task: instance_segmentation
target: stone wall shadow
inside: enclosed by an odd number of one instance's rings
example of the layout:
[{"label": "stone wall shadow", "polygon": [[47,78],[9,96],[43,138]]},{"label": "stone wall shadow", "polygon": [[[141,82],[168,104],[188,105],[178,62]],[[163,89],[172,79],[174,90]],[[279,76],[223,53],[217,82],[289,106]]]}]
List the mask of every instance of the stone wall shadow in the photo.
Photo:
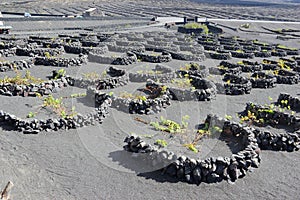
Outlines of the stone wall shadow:
[{"label": "stone wall shadow", "polygon": [[147,156],[147,154],[142,155],[142,153],[134,153],[128,152],[124,150],[120,150],[109,153],[109,158],[111,158],[113,162],[117,162],[119,165],[124,167],[127,169],[134,171],[137,175],[138,176],[143,177],[146,179],[151,179],[161,183],[166,182],[174,183],[181,182],[181,181],[176,178],[173,178],[167,175],[163,175],[163,169],[158,167],[153,168],[155,167],[150,166],[146,160]]}]

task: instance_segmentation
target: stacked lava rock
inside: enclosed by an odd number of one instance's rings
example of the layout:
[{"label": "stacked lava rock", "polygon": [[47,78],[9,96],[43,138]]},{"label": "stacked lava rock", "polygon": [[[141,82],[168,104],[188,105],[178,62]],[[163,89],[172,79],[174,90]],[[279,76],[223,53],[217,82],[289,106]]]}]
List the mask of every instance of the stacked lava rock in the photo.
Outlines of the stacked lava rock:
[{"label": "stacked lava rock", "polygon": [[149,80],[146,85],[146,88],[152,88],[148,90],[154,91],[152,92],[154,93],[150,95],[144,99],[139,99],[125,98],[112,95],[112,107],[127,113],[134,114],[144,114],[148,115],[161,112],[162,110],[163,109],[171,105],[171,99],[167,89],[165,92],[163,92],[161,86],[152,81]]},{"label": "stacked lava rock", "polygon": [[197,64],[198,63],[191,62],[191,63],[186,66],[188,66],[187,69],[181,69],[176,72],[179,76],[185,77],[186,75],[199,77],[200,78],[204,78],[208,76],[209,75],[209,71],[206,66]]},{"label": "stacked lava rock", "polygon": [[261,119],[263,122],[272,126],[277,126],[279,125],[289,127],[295,129],[293,130],[298,130],[300,127],[300,117],[289,113],[287,112],[278,111],[274,109],[272,109],[266,106],[257,105],[251,102],[246,104],[245,113],[249,113],[247,112],[253,113],[256,117],[256,119]]},{"label": "stacked lava rock", "polygon": [[[131,82],[144,82],[150,79],[153,80],[155,80],[163,83],[168,82],[170,82],[174,77],[175,79],[176,75],[173,70],[173,69],[168,66],[160,64],[157,64],[154,68],[152,72],[153,72],[152,74],[148,73],[129,73],[129,78]],[[158,72],[160,73],[157,73]]]},{"label": "stacked lava rock", "polygon": [[28,59],[21,60],[8,62],[0,62],[0,72],[10,71],[17,70],[22,70],[30,68],[34,66],[34,60],[32,58],[28,58]]},{"label": "stacked lava rock", "polygon": [[162,52],[161,54],[155,55],[150,55],[142,52],[134,51],[133,52],[137,57],[139,59],[142,61],[146,62],[157,63],[170,62],[172,59],[172,57],[170,53],[166,52]]},{"label": "stacked lava rock", "polygon": [[279,69],[277,73],[275,75],[278,84],[297,84],[299,81],[299,74],[295,72],[283,69]]},{"label": "stacked lava rock", "polygon": [[278,104],[284,107],[286,107],[290,106],[290,108],[296,110],[300,110],[300,101],[299,97],[293,97],[292,95],[285,93],[281,93],[278,98],[277,103]]},{"label": "stacked lava rock", "polygon": [[250,94],[251,88],[252,90],[252,86],[251,81],[244,77],[231,74],[225,74],[223,81],[226,83],[218,83],[216,84],[219,92],[223,93],[224,90],[225,92],[225,94],[232,95],[237,95]]},{"label": "stacked lava rock", "polygon": [[217,74],[217,75],[221,74],[221,75],[229,73],[227,74],[233,74],[237,75],[241,74],[242,70],[242,68],[237,64],[232,63],[224,61],[221,61],[218,67],[213,67],[209,68],[209,72],[212,74]]},{"label": "stacked lava rock", "polygon": [[80,66],[85,63],[87,62],[87,56],[85,55],[80,55],[82,56],[71,58],[53,57],[36,57],[35,60],[35,65],[56,66],[61,67],[77,66]]},{"label": "stacked lava rock", "polygon": [[277,81],[276,77],[272,76],[274,75],[267,74],[264,72],[256,72],[251,75],[251,79],[252,87],[255,88],[271,88],[275,87],[275,85]]}]

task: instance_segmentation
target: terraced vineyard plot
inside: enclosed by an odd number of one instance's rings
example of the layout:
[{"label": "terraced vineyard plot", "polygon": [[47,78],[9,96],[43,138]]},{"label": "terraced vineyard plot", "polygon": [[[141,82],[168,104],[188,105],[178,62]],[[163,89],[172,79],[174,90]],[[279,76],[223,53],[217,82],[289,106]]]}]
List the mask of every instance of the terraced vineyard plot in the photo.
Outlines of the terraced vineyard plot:
[{"label": "terraced vineyard plot", "polygon": [[[299,44],[291,45],[287,42],[277,40],[273,43],[243,37],[242,33],[236,36],[206,34],[194,35],[182,34],[173,29],[166,30],[161,28],[156,31],[149,31],[105,33],[95,32],[76,34],[67,33],[51,36],[34,35],[17,40],[7,37],[1,38],[0,44],[1,52],[0,97],[3,101],[0,114],[1,128],[20,134],[13,137],[56,138],[69,137],[79,137],[90,157],[100,158],[94,166],[114,167],[118,170],[126,170],[138,173],[141,177],[131,175],[145,183],[157,184],[152,179],[156,181],[163,179],[165,183],[160,185],[187,187],[183,182],[199,185],[199,189],[207,185],[202,183],[234,182],[240,178],[244,178],[235,185],[241,185],[256,176],[261,176],[265,165],[271,164],[266,156],[260,156],[271,152],[265,150],[283,151],[275,156],[283,154],[289,156],[297,155],[294,151],[299,150],[299,115],[297,107],[297,92],[299,88],[298,51]],[[268,96],[279,99],[274,110],[264,104],[269,101]],[[248,101],[254,102],[253,108],[245,107]],[[161,172],[156,177],[150,175],[157,172]],[[279,94],[283,91],[291,94]],[[21,133],[38,135],[22,135]],[[211,188],[219,186],[212,184]],[[247,110],[242,114],[238,112]]]}]

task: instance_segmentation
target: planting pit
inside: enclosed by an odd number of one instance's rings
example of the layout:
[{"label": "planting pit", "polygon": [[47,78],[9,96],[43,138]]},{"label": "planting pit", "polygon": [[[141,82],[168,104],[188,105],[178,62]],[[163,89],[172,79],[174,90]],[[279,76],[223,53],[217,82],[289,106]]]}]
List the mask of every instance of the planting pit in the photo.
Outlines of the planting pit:
[{"label": "planting pit", "polygon": [[89,61],[92,62],[103,64],[124,65],[129,65],[137,62],[137,58],[135,54],[131,52],[128,52],[124,54],[123,53],[113,52],[114,53],[109,52],[109,53],[103,55],[99,55],[95,53],[89,53],[88,58]]},{"label": "planting pit", "polygon": [[172,59],[172,57],[170,53],[166,52],[159,53],[157,52],[152,52],[148,51],[142,52],[133,51],[137,58],[138,59],[145,62],[155,63],[159,63],[170,62]]},{"label": "planting pit", "polygon": [[162,82],[162,83],[166,82],[170,82],[172,79],[176,77],[176,75],[171,67],[168,66],[163,64],[157,64],[152,67],[152,65],[146,64],[147,65],[142,65],[137,67],[136,70],[136,72],[132,73],[133,72],[129,73],[129,78],[131,82],[145,82],[149,79],[156,81]]},{"label": "planting pit", "polygon": [[[197,156],[181,155],[181,153],[177,153],[177,149],[173,152],[168,150],[168,146],[166,150],[155,147],[148,143],[143,141],[140,137],[132,136],[127,137],[124,142],[127,144],[123,147],[126,151],[133,152],[133,156],[137,157],[141,156],[144,161],[155,168],[157,163],[163,163],[167,165],[161,169],[162,173],[183,181],[199,185],[201,182],[212,183],[224,180],[234,181],[245,176],[249,169],[258,167],[261,159],[259,155],[259,149],[255,135],[251,129],[218,117],[209,115],[205,121],[209,129],[204,131],[213,131],[210,133],[214,138],[217,130],[217,138],[228,141],[228,144],[231,148],[231,155],[224,155],[224,150],[222,155],[203,158],[198,158]],[[184,145],[194,152],[198,153],[198,151],[194,145]],[[205,152],[200,152],[205,155]]]},{"label": "planting pit", "polygon": [[[104,91],[111,96],[112,102],[112,107],[123,112],[131,114],[145,114],[147,115],[161,112],[162,110],[171,105],[170,98],[168,95],[161,91],[164,89],[157,85],[150,82],[143,86],[144,85],[139,83],[133,84],[120,88]],[[132,92],[133,85],[136,89]]]},{"label": "planting pit", "polygon": [[172,79],[170,83],[163,84],[165,88],[166,87],[170,94],[169,95],[172,100],[183,101],[209,101],[214,99],[216,95],[216,87],[214,83],[206,79],[201,78],[193,75],[189,76],[187,73],[184,78],[180,78]]}]

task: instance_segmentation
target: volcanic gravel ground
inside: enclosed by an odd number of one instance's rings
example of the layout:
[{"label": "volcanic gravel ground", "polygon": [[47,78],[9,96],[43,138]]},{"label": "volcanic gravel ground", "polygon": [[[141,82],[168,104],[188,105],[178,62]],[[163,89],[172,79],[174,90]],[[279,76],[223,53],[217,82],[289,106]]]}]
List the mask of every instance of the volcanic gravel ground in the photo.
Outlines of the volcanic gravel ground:
[{"label": "volcanic gravel ground", "polygon": [[[233,116],[233,120],[238,121],[236,114],[244,110],[247,102],[251,101],[262,105],[270,103],[269,96],[275,101],[281,92],[289,93],[293,96],[299,96],[300,85],[277,85],[274,89],[252,89],[251,94],[235,96],[230,96],[218,94],[215,101],[207,102],[178,102],[172,101],[170,106],[160,113],[149,116],[130,115],[112,108],[110,110],[110,114],[101,125],[90,126],[74,130],[50,132],[42,132],[36,135],[28,135],[14,131],[9,127],[2,125],[0,129],[0,189],[10,180],[16,185],[12,190],[12,198],[17,199],[200,199],[297,199],[300,195],[299,176],[300,152],[286,152],[262,151],[261,155],[262,159],[261,165],[234,184],[230,184],[225,181],[215,184],[209,184],[203,183],[198,186],[189,184],[161,175],[161,172],[139,169],[142,164],[138,162],[122,149],[124,138],[128,135],[134,133],[142,136],[148,134],[157,134],[154,139],[168,136],[157,132],[147,125],[137,122],[134,118],[139,117],[147,121],[159,120],[160,116],[180,122],[182,115],[190,114],[189,128],[194,129],[205,120],[207,114],[217,114],[223,118],[225,114]],[[180,138],[176,138],[168,148],[191,157],[225,156],[239,150],[240,146],[232,146],[224,141],[216,139],[204,139],[201,143],[200,153],[196,154],[179,145]],[[37,98],[0,96],[1,102],[0,109],[20,117],[26,116],[33,108],[42,102]],[[253,22],[250,29],[252,33],[224,28],[226,35],[233,35],[248,39],[252,39],[299,48],[299,39],[282,41],[276,38],[276,34],[260,33],[262,24]],[[16,27],[13,31],[20,36],[37,33],[40,28],[42,33],[48,22],[42,21],[37,24],[26,22],[26,27],[19,21],[6,22]],[[79,77],[82,73],[95,72],[102,73],[109,65],[88,62],[82,66],[66,68],[67,74]],[[93,104],[89,104],[82,98],[65,100],[68,107],[75,106],[77,111],[84,114],[93,110]],[[28,70],[35,76],[45,79],[57,67],[35,66]],[[55,97],[68,96],[75,93],[84,93],[85,89],[66,87],[53,94]],[[137,88],[143,87],[145,83],[131,83],[127,86],[105,91],[117,93],[124,91],[135,92]],[[140,65],[154,67],[154,64],[142,62],[133,65],[125,66],[115,66],[131,72],[135,72],[140,69]],[[64,22],[48,23],[53,35],[61,32],[68,33],[68,31],[63,30]],[[138,28],[132,27],[131,31],[143,32],[148,31],[175,31],[157,27],[150,27]],[[221,61],[209,59],[200,63],[209,67],[216,67]],[[174,60],[165,64],[175,69],[188,62]],[[241,23],[224,21],[218,23],[235,28],[239,27]],[[295,29],[300,29],[299,25],[280,24],[280,27]],[[5,75],[13,76],[14,72],[0,73],[2,79]],[[263,23],[263,26],[275,29],[276,25]],[[97,26],[97,21],[92,21],[86,26]],[[39,115],[40,119],[48,116],[46,112]],[[217,80],[221,77],[211,76],[211,80]],[[26,57],[13,57],[8,59],[22,59]],[[279,129],[265,127],[273,132]],[[242,60],[234,58],[230,62]],[[70,26],[74,26],[74,22],[70,22]],[[255,60],[261,61],[263,59],[255,58]],[[55,30],[56,25],[60,30]],[[81,22],[78,27],[85,23]]]}]

